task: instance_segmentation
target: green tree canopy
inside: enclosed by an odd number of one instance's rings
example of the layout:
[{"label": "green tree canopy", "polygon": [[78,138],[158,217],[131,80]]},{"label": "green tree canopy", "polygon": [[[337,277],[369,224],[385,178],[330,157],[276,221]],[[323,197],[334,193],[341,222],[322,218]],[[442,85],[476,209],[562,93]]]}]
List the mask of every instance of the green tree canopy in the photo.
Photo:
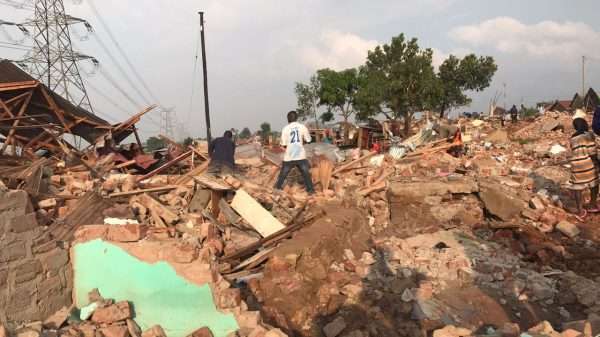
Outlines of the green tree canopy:
[{"label": "green tree canopy", "polygon": [[250,138],[252,134],[249,128],[248,127],[244,127],[246,128],[243,128],[239,135],[240,138],[242,139],[246,139]]},{"label": "green tree canopy", "polygon": [[187,148],[192,145],[194,140],[190,137],[186,137],[183,142],[184,143],[182,143],[185,148]]},{"label": "green tree canopy", "polygon": [[472,100],[465,94],[465,91],[481,91],[487,88],[490,84],[494,75],[497,70],[497,65],[492,57],[478,57],[474,54],[470,54],[461,59],[451,55],[442,64],[437,75],[438,80],[437,95],[437,103],[440,113],[440,117],[443,117],[446,110],[451,109],[470,104]]},{"label": "green tree canopy", "polygon": [[416,39],[406,40],[403,33],[392,39],[391,43],[376,47],[375,50],[369,52],[366,64],[361,71],[361,89],[357,96],[357,106],[361,111],[361,117],[365,118],[371,115],[375,115],[378,111],[383,113],[390,118],[404,120],[404,128],[405,134],[409,133],[413,117],[416,112],[425,110],[432,107],[435,103],[436,78],[432,64],[432,49],[420,49]]},{"label": "green tree canopy", "polygon": [[319,104],[326,106],[329,112],[340,114],[346,123],[349,119],[354,113],[354,103],[356,95],[358,91],[359,84],[358,79],[358,71],[355,69],[348,69],[341,71],[336,71],[329,69],[322,69],[317,71],[317,78],[320,85],[319,90]]},{"label": "green tree canopy", "polygon": [[297,99],[298,108],[296,110],[300,119],[305,120],[313,116],[318,128],[318,121],[317,114],[319,106],[319,100],[320,84],[319,80],[315,74],[310,79],[309,83],[307,84],[297,82],[295,85],[295,92]]},{"label": "green tree canopy", "polygon": [[333,120],[334,120],[334,115],[331,111],[327,111],[323,113],[322,113],[319,118],[323,124],[324,124]]},{"label": "green tree canopy", "polygon": [[165,141],[157,137],[152,137],[148,138],[146,142],[146,146],[147,150],[151,152],[154,151],[164,148],[166,145]]},{"label": "green tree canopy", "polygon": [[270,123],[266,122],[264,122],[260,125],[261,135],[264,138],[262,139],[267,139],[271,133],[271,127]]}]

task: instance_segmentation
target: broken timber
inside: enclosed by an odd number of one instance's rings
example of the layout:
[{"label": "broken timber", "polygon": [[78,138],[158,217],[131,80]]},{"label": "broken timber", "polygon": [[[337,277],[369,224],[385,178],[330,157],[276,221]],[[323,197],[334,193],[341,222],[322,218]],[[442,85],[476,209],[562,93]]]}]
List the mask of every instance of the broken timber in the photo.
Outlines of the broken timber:
[{"label": "broken timber", "polygon": [[264,237],[267,237],[285,228],[283,224],[278,220],[269,212],[261,206],[258,202],[242,189],[239,189],[236,194],[230,206],[238,213],[255,229]]}]

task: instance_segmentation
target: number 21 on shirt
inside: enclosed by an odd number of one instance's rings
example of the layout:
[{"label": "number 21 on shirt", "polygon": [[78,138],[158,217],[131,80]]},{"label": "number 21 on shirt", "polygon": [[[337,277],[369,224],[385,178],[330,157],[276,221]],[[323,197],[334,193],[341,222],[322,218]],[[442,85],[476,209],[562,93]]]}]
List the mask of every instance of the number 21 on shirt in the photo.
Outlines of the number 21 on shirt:
[{"label": "number 21 on shirt", "polygon": [[299,130],[297,129],[293,129],[290,134],[290,143],[292,144],[300,142]]}]

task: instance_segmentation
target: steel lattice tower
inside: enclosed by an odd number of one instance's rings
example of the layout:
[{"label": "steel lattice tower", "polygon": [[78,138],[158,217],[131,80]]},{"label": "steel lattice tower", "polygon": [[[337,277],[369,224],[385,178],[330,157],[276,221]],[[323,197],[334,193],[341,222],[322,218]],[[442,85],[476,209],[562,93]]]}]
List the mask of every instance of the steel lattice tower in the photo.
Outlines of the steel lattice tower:
[{"label": "steel lattice tower", "polygon": [[164,108],[162,109],[161,118],[161,132],[172,139],[175,136],[173,122],[173,114],[174,108]]},{"label": "steel lattice tower", "polygon": [[66,14],[63,0],[35,0],[34,7],[34,19],[22,25],[33,27],[33,50],[18,64],[25,68],[31,75],[60,95],[66,98],[74,104],[87,110],[93,112],[92,106],[86,89],[79,71],[77,62],[83,60],[91,60],[96,66],[99,62],[94,58],[74,51],[72,45],[69,29],[69,25],[83,23],[89,31],[93,30],[87,21]]}]

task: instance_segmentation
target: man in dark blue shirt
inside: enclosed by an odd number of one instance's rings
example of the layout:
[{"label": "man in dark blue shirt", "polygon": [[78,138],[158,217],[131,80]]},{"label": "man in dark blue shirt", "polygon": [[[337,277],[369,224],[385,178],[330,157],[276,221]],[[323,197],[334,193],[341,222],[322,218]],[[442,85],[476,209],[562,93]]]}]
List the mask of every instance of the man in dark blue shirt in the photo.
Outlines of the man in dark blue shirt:
[{"label": "man in dark blue shirt", "polygon": [[235,164],[234,156],[235,152],[235,144],[233,140],[233,136],[231,131],[226,131],[223,136],[215,139],[210,143],[208,151],[211,159],[208,171],[212,173],[230,173],[234,170]]}]

